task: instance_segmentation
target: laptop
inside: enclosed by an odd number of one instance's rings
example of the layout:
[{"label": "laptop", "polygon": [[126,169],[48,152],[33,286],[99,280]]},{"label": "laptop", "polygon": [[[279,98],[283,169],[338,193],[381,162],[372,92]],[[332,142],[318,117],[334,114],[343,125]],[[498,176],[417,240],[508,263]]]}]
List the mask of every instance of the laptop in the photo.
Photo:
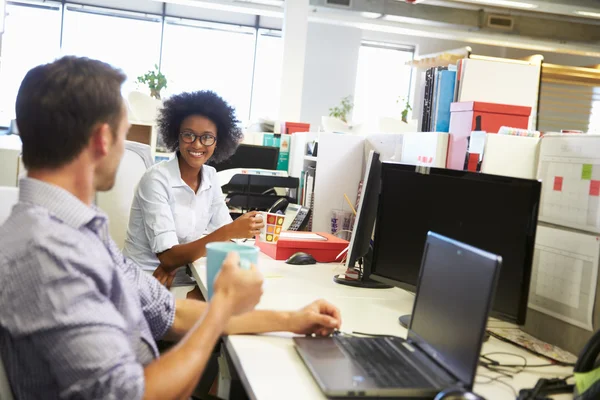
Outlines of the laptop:
[{"label": "laptop", "polygon": [[483,339],[501,264],[501,257],[431,232],[427,236],[407,339],[395,337],[349,337],[340,335],[327,338],[294,338],[296,349],[325,395],[336,398],[360,397],[432,398],[440,391],[451,388],[472,389]]}]

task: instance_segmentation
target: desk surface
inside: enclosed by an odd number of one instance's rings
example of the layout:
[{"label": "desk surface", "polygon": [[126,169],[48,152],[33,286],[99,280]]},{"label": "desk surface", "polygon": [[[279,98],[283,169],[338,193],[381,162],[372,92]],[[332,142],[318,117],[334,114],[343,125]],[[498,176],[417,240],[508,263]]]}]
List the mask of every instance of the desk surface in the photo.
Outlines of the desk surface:
[{"label": "desk surface", "polygon": [[[354,331],[377,334],[387,334],[406,337],[407,331],[398,324],[398,316],[411,313],[414,298],[413,294],[398,288],[388,289],[369,289],[355,288],[334,283],[331,277],[344,271],[340,264],[321,264],[305,266],[292,266],[272,259],[261,253],[259,267],[265,278],[264,294],[257,309],[291,310],[298,309],[319,298],[323,298],[334,304],[341,310],[342,320],[341,331],[349,333]],[[229,336],[225,342],[234,364],[251,399],[326,399],[296,352],[289,333],[274,333],[263,335],[243,335]],[[474,391],[489,400],[514,399],[516,394],[507,385],[497,382],[483,383],[501,375],[483,368],[479,368]],[[510,378],[500,380],[516,390],[533,387],[539,378],[572,375],[572,368],[554,366],[545,368],[531,369]],[[494,352],[506,352],[525,356],[529,364],[546,364],[547,361],[509,344],[490,337],[483,347],[482,354]],[[205,258],[196,261],[191,269],[202,293],[206,298],[206,279]],[[498,356],[498,360],[514,363],[516,358]],[[498,326],[504,323],[492,321],[489,325]],[[565,395],[557,398],[573,398]]]}]

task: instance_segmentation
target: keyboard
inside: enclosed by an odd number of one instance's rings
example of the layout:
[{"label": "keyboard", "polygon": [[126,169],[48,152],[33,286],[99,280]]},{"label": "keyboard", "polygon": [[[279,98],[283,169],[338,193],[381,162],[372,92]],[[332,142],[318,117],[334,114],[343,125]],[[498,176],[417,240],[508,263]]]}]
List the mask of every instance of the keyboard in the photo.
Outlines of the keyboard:
[{"label": "keyboard", "polygon": [[372,378],[380,388],[428,388],[434,386],[426,380],[420,372],[398,353],[398,349],[384,338],[359,338],[335,337],[334,339],[338,346]]}]

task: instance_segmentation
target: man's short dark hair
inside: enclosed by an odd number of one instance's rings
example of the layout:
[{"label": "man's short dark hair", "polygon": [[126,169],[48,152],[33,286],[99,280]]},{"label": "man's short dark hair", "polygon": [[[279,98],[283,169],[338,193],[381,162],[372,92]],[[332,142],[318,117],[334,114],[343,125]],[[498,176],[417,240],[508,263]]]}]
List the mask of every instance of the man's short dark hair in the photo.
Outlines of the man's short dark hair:
[{"label": "man's short dark hair", "polygon": [[123,72],[105,63],[91,59],[66,56],[51,63],[38,66],[30,70],[22,81],[16,100],[16,110],[17,124],[23,144],[23,162],[28,169],[55,168],[65,165],[75,159],[89,142],[93,127],[99,123],[109,123],[115,134],[123,111],[123,100],[121,94],[121,86],[127,77]]}]

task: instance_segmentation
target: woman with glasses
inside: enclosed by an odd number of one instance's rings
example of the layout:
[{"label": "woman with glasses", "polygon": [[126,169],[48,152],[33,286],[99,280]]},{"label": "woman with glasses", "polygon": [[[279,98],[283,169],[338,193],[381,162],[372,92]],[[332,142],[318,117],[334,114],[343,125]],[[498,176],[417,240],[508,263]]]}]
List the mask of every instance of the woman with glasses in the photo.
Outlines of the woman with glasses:
[{"label": "woman with glasses", "polygon": [[152,166],[141,179],[132,205],[126,241],[123,253],[169,287],[177,269],[190,263],[205,255],[205,246],[211,242],[254,237],[264,225],[261,219],[255,212],[248,213],[232,221],[214,168],[205,164],[209,161],[222,162],[233,154],[242,138],[242,133],[238,126],[234,109],[212,91],[197,91],[173,96],[165,102],[158,119],[159,132],[167,148],[177,153],[173,159]]}]

